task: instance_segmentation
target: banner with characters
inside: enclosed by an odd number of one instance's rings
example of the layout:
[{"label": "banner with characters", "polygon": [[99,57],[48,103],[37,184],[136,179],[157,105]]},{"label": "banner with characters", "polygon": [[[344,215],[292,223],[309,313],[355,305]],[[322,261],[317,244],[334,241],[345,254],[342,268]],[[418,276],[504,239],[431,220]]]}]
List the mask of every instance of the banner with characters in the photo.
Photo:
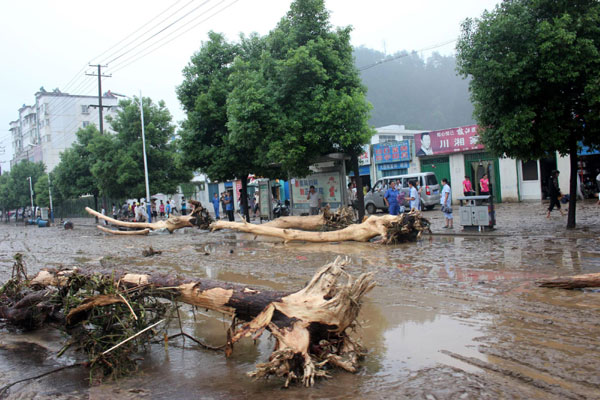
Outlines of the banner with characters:
[{"label": "banner with characters", "polygon": [[341,206],[343,201],[343,182],[339,172],[332,172],[328,173],[322,173],[310,175],[308,177],[299,179],[295,178],[291,180],[290,188],[292,193],[293,207],[296,208],[309,209],[309,200],[307,200],[308,193],[311,185],[316,187],[315,189],[321,196],[322,205],[329,204],[332,209]]},{"label": "banner with characters", "polygon": [[477,131],[478,125],[470,125],[461,127],[421,133],[414,135],[416,152],[417,157],[431,156],[461,152],[472,150],[480,150],[485,148],[479,141],[479,135]]}]

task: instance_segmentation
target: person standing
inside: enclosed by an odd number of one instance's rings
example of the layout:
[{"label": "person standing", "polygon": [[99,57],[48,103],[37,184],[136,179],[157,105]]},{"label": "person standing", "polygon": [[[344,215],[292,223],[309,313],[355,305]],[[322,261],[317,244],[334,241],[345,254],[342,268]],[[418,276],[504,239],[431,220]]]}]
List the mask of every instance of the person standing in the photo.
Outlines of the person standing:
[{"label": "person standing", "polygon": [[409,196],[408,200],[411,202],[409,204],[411,212],[413,210],[418,210],[421,208],[419,207],[420,201],[420,197],[414,181],[409,181]]},{"label": "person standing", "polygon": [[445,224],[444,228],[453,229],[453,218],[451,204],[452,204],[451,191],[447,178],[443,178],[442,181],[443,188],[442,188],[440,204],[441,202],[441,211],[443,212],[445,219]]},{"label": "person standing", "polygon": [[318,193],[313,185],[311,185],[307,196],[307,200],[309,200],[310,211],[310,215],[318,215],[320,210],[322,201],[321,198],[320,194]]},{"label": "person standing", "polygon": [[224,202],[226,207],[226,211],[228,218],[228,220],[232,222],[235,221],[233,209],[233,201],[229,193],[226,193],[224,197]]},{"label": "person standing", "polygon": [[112,215],[113,219],[117,220],[117,209],[115,203],[112,203]]},{"label": "person standing", "polygon": [[558,180],[558,176],[560,172],[557,170],[553,170],[549,179],[548,185],[548,189],[550,200],[550,204],[547,213],[546,218],[550,218],[550,214],[555,205],[563,217],[564,214],[561,208],[559,197],[561,196]]},{"label": "person standing", "polygon": [[160,214],[160,217],[163,218],[165,217],[165,203],[164,205],[163,200],[160,200],[159,210]]},{"label": "person standing", "polygon": [[219,194],[215,192],[211,201],[213,205],[215,214],[215,219],[218,220],[220,219],[219,209],[220,205],[220,200],[218,195]]},{"label": "person standing", "polygon": [[470,196],[472,193],[472,184],[469,177],[467,176],[463,177],[465,178],[463,182],[462,181],[463,188],[463,192],[464,196]]},{"label": "person standing", "polygon": [[181,205],[181,215],[186,215],[187,213],[187,203],[184,196],[183,198],[182,196]]},{"label": "person standing", "polygon": [[170,216],[171,212],[171,205],[169,200],[167,200],[166,205],[166,214],[167,220]]},{"label": "person standing", "polygon": [[489,195],[489,180],[487,174],[484,174],[482,178],[480,180],[480,195]]},{"label": "person standing", "polygon": [[399,194],[395,186],[395,181],[392,180],[389,185],[389,187],[386,191],[384,195],[384,201],[389,211],[389,215],[398,215],[399,212],[398,195]]},{"label": "person standing", "polygon": [[158,216],[157,208],[155,200],[156,199],[152,199],[151,204],[151,214],[154,221],[156,221]]}]

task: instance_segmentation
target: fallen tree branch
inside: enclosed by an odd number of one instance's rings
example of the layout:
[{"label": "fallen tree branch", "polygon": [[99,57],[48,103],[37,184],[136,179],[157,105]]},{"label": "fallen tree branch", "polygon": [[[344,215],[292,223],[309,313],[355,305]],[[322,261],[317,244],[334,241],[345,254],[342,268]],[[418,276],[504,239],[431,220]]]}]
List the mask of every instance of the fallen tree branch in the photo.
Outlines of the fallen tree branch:
[{"label": "fallen tree branch", "polygon": [[[108,293],[90,297],[68,310],[69,329],[82,328],[90,323],[90,318],[100,316],[111,317],[111,312],[97,312],[96,308],[110,308],[119,310],[119,320],[127,318],[132,322],[131,310],[140,307],[139,300],[145,295],[158,296],[223,313],[232,316],[232,325],[227,337],[226,354],[230,354],[235,344],[244,337],[258,338],[266,329],[271,332],[276,341],[275,350],[267,363],[257,365],[257,370],[250,374],[256,377],[280,376],[286,379],[286,385],[297,380],[308,386],[313,385],[315,377],[327,377],[326,366],[343,368],[348,371],[357,371],[359,359],[365,354],[364,348],[349,336],[359,313],[363,296],[374,287],[372,272],[353,279],[343,268],[350,261],[338,257],[335,261],[322,267],[304,288],[294,293],[256,289],[238,284],[220,282],[206,279],[199,280],[175,276],[124,273],[115,271],[103,273],[78,270],[42,270],[28,282],[28,290],[50,291],[54,293],[75,292],[80,293],[79,286],[89,282],[97,282],[94,287],[101,288],[106,287],[108,282],[118,282],[119,295],[131,288],[136,288],[135,293],[128,294],[138,299],[136,303]],[[95,351],[91,360],[97,363],[109,361],[102,357],[112,350]],[[22,309],[34,313],[39,313],[38,304],[34,302]],[[117,347],[141,334],[144,330],[118,343]],[[15,304],[7,301],[5,307],[9,312]],[[11,312],[2,315],[9,323]],[[53,297],[53,304],[59,304],[58,297]],[[244,323],[236,329],[238,319]],[[140,326],[136,320],[132,326]],[[109,326],[118,325],[114,321]],[[109,288],[111,294],[115,289]]]},{"label": "fallen tree branch", "polygon": [[[431,233],[429,220],[423,218],[419,210],[414,210],[409,213],[396,216],[391,215],[371,216],[360,224],[354,224],[340,230],[325,232],[308,232],[303,230],[278,228],[267,224],[258,225],[249,223],[245,221],[241,222],[217,221],[211,225],[211,230],[230,229],[242,232],[281,238],[285,242],[296,241],[319,242],[330,242],[353,241],[366,242],[378,236],[382,236],[382,242],[388,244],[417,240],[425,230]],[[310,218],[308,217],[295,217],[299,218]]]},{"label": "fallen tree branch", "polygon": [[537,280],[536,284],[541,287],[554,288],[571,289],[591,287],[600,287],[600,273],[589,273],[591,274],[575,275],[576,276],[546,278]]},{"label": "fallen tree branch", "polygon": [[99,226],[96,227],[105,232],[118,235],[141,235],[146,234],[150,231],[166,230],[171,233],[176,230],[186,227],[197,227],[201,229],[208,229],[213,220],[208,211],[202,206],[200,202],[189,200],[193,207],[191,214],[183,216],[172,216],[165,220],[160,220],[152,223],[140,222],[130,222],[117,220],[102,214],[88,207],[85,208],[86,212],[98,218],[106,221],[115,226],[134,229],[137,229],[133,231],[122,231],[114,230]]},{"label": "fallen tree branch", "polygon": [[261,225],[277,228],[286,229],[298,229],[307,231],[338,230],[354,224],[354,210],[350,207],[341,207],[334,212],[331,211],[329,206],[325,206],[319,215],[307,216],[287,216],[278,218]]}]

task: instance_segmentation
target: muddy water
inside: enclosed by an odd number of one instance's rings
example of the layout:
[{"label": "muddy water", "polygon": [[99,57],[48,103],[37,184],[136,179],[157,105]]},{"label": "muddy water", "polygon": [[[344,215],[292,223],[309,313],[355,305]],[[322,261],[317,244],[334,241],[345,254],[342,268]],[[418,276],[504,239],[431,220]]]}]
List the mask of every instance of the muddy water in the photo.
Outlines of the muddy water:
[{"label": "muddy water", "polygon": [[[333,379],[319,381],[314,388],[281,389],[282,380],[254,381],[245,375],[255,364],[267,360],[274,342],[266,333],[255,343],[247,339],[237,346],[232,357],[226,360],[223,354],[200,349],[189,341],[173,340],[167,349],[161,345],[150,346],[137,373],[128,378],[89,388],[85,369],[67,370],[11,388],[11,398],[260,398],[347,398],[351,396],[365,398],[600,398],[600,346],[600,293],[535,288],[531,281],[549,275],[600,272],[600,247],[593,227],[555,239],[545,230],[529,226],[515,233],[485,237],[454,235],[427,238],[418,243],[387,247],[368,243],[316,244],[283,244],[277,240],[254,240],[254,236],[224,232],[210,234],[188,229],[169,235],[156,235],[145,238],[108,237],[97,233],[89,220],[76,225],[76,231],[0,225],[0,279],[10,275],[11,257],[16,251],[25,252],[29,274],[44,266],[79,265],[105,269],[118,266],[137,271],[175,273],[241,283],[252,286],[280,290],[296,290],[302,287],[319,267],[340,255],[351,258],[350,274],[375,271],[378,285],[367,297],[359,319],[358,334],[370,352],[356,375],[335,371]],[[73,363],[79,355],[75,352],[56,358],[63,341],[60,332],[46,331],[24,335],[0,327],[0,385]],[[228,321],[216,313],[185,310],[184,330],[209,344],[223,345]],[[164,254],[147,259],[140,254],[149,244]]]}]

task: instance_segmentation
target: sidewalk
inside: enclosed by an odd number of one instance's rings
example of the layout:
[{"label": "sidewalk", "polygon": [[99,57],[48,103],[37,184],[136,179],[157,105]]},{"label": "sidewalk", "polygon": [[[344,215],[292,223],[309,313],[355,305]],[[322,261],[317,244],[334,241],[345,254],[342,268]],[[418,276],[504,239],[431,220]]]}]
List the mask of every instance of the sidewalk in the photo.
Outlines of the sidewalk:
[{"label": "sidewalk", "polygon": [[[577,202],[576,215],[576,230],[566,230],[567,216],[561,216],[559,211],[553,210],[550,218],[546,218],[548,202],[499,203],[494,205],[496,213],[496,225],[494,230],[481,232],[474,230],[464,230],[460,223],[459,205],[453,205],[454,229],[444,229],[444,217],[438,207],[431,211],[425,211],[422,215],[430,220],[432,232],[437,235],[499,236],[510,236],[514,235],[525,236],[555,236],[600,237],[600,206],[596,205],[595,198]],[[562,210],[567,211],[564,205]]]}]

